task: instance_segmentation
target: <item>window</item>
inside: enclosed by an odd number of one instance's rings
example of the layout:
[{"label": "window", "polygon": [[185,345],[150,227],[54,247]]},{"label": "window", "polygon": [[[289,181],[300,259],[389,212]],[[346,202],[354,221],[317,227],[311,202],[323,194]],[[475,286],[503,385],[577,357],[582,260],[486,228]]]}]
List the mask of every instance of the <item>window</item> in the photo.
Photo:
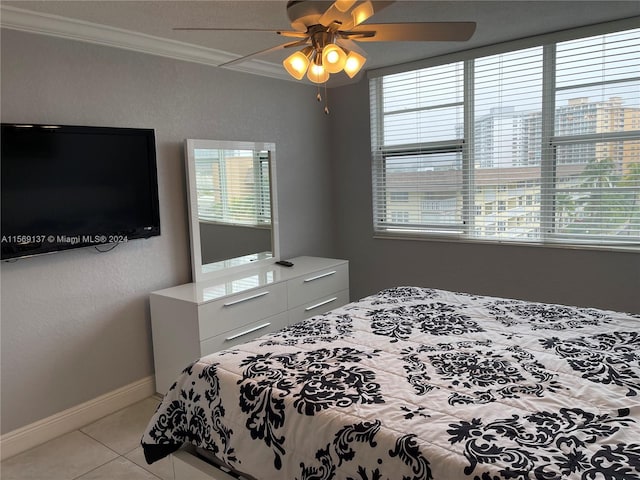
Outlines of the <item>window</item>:
[{"label": "window", "polygon": [[[370,82],[374,211],[374,231],[389,235],[447,236],[464,239],[530,243],[640,247],[640,70],[640,28],[518,50],[373,78]],[[393,207],[403,194],[402,217]]]},{"label": "window", "polygon": [[201,149],[195,149],[195,173],[198,196],[197,200],[199,220],[207,222],[255,226],[271,224],[268,151]]}]

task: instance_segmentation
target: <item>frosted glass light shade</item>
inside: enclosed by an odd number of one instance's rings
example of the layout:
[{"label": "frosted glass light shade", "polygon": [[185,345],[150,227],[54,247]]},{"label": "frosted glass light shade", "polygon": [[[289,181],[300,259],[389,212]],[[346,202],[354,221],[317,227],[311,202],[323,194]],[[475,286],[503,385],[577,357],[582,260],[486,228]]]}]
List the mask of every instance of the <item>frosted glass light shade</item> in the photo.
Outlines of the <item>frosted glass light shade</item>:
[{"label": "frosted glass light shade", "polygon": [[373,5],[369,0],[359,5],[352,11],[352,15],[354,26],[356,26],[363,22],[372,16],[374,13]]},{"label": "frosted glass light shade", "polygon": [[308,55],[304,53],[304,49],[294,53],[288,57],[283,61],[283,65],[286,70],[291,76],[297,80],[301,80],[304,76],[309,66],[310,62]]},{"label": "frosted glass light shade", "polygon": [[344,68],[345,73],[352,79],[361,69],[366,61],[366,58],[354,51],[351,51],[347,56]]},{"label": "frosted glass light shade", "polygon": [[323,83],[327,81],[331,75],[327,72],[323,66],[315,63],[312,63],[309,67],[307,72],[307,76],[309,80],[315,83]]},{"label": "frosted glass light shade", "polygon": [[327,72],[332,73],[338,73],[343,69],[347,58],[347,55],[342,48],[335,44],[332,43],[325,46],[322,51],[322,65]]},{"label": "frosted glass light shade", "polygon": [[334,4],[337,9],[342,12],[345,12],[351,8],[354,4],[356,0],[336,0]]}]

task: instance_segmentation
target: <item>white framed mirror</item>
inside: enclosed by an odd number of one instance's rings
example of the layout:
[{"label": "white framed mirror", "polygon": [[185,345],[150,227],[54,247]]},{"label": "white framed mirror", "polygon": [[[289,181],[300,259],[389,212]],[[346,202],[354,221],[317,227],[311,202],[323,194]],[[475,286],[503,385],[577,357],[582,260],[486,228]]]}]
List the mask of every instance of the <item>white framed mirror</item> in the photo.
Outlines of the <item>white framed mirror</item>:
[{"label": "white framed mirror", "polygon": [[275,143],[187,139],[185,143],[185,154],[187,178],[193,281],[197,282],[219,277],[233,271],[265,264],[271,264],[279,259],[275,164]]}]

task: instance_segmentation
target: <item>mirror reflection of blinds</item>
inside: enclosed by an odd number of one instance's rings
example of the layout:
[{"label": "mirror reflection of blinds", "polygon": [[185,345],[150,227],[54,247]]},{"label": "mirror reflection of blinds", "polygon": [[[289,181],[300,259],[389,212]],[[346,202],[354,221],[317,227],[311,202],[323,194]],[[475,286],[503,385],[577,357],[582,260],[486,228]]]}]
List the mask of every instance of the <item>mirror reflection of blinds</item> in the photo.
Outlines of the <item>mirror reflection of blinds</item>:
[{"label": "mirror reflection of blinds", "polygon": [[200,221],[233,225],[256,226],[269,226],[271,214],[269,179],[269,155],[267,151],[202,149],[196,149],[195,154],[195,172],[198,197],[198,216]]},{"label": "mirror reflection of blinds", "polygon": [[577,245],[640,246],[640,56],[640,28],[498,54],[370,79],[375,231],[382,234],[442,236],[481,240],[545,244],[558,243]]}]

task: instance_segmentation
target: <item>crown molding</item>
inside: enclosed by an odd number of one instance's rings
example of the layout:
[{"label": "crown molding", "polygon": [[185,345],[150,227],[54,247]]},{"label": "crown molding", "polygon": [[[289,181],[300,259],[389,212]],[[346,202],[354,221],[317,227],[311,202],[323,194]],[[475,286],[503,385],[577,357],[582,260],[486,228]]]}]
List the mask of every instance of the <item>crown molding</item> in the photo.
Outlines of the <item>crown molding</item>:
[{"label": "crown molding", "polygon": [[[0,5],[0,27],[9,29],[113,47],[185,61],[214,66],[236,59],[237,56],[224,51],[108,26],[10,6]],[[280,65],[258,60],[249,60],[226,68],[237,71],[285,80],[292,80]]]}]

